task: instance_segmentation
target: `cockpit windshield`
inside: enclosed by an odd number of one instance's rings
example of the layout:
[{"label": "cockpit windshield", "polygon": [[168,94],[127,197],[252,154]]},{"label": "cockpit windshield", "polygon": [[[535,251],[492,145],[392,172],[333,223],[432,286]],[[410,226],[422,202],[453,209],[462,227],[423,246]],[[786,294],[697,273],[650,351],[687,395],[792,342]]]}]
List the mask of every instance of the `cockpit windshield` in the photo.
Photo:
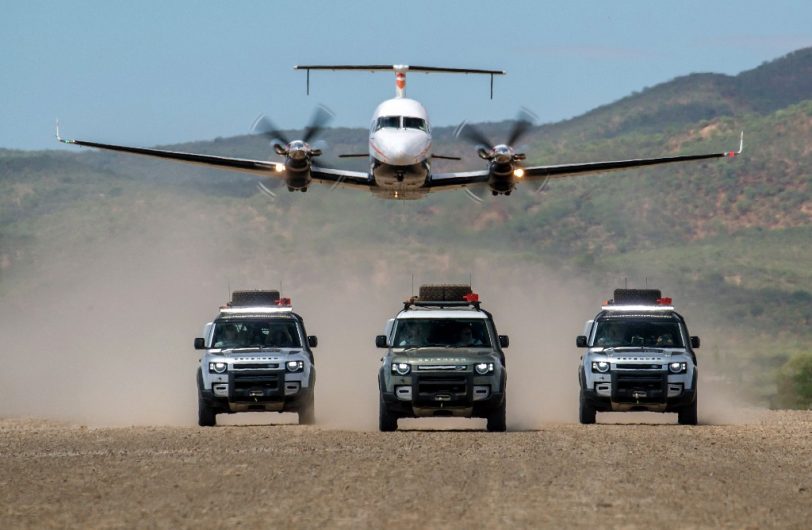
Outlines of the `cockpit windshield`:
[{"label": "cockpit windshield", "polygon": [[611,319],[611,320],[598,320],[594,338],[593,346],[608,347],[648,347],[679,348],[684,347],[679,323],[674,320],[664,320]]},{"label": "cockpit windshield", "polygon": [[383,116],[378,118],[376,125],[375,130],[379,130],[383,128],[400,128],[401,116]]},{"label": "cockpit windshield", "polygon": [[263,347],[286,348],[297,348],[301,347],[297,324],[294,320],[254,320],[220,321],[216,322],[213,337],[212,348],[242,348]]},{"label": "cockpit windshield", "polygon": [[490,347],[490,340],[487,326],[485,320],[481,319],[403,319],[398,321],[394,343],[394,347],[405,348],[438,347]]},{"label": "cockpit windshield", "polygon": [[427,124],[425,120],[421,118],[411,117],[403,117],[403,124],[404,128],[411,129],[418,129],[427,132]]},{"label": "cockpit windshield", "polygon": [[428,125],[425,119],[414,117],[390,116],[382,116],[377,119],[375,127],[375,131],[385,128],[396,128],[417,129],[428,133]]}]

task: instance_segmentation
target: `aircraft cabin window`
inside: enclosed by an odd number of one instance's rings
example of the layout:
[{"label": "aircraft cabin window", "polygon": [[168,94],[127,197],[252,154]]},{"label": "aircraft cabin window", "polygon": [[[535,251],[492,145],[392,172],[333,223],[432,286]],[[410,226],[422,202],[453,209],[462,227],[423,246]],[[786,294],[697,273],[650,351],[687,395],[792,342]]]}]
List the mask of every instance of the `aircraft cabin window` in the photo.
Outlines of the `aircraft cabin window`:
[{"label": "aircraft cabin window", "polygon": [[376,130],[383,128],[400,128],[400,116],[384,116],[378,118],[376,126]]},{"label": "aircraft cabin window", "polygon": [[425,120],[421,118],[409,117],[403,117],[404,128],[418,129],[423,131],[428,132],[427,124]]}]

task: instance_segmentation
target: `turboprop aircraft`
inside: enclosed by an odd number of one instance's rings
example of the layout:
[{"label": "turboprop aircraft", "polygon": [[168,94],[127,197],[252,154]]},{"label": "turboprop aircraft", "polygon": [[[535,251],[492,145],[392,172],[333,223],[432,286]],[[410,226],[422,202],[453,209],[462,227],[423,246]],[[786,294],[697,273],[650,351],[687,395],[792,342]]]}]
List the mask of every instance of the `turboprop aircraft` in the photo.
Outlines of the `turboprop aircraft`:
[{"label": "turboprop aircraft", "polygon": [[[385,199],[419,199],[431,192],[446,190],[486,187],[495,195],[510,195],[519,182],[534,182],[543,187],[549,179],[592,173],[602,173],[630,168],[717,158],[732,158],[743,150],[743,132],[738,151],[637,159],[548,165],[522,166],[527,155],[515,151],[514,145],[532,124],[527,117],[520,117],[506,143],[494,145],[476,128],[467,125],[458,130],[459,135],[478,145],[477,154],[487,162],[487,168],[464,172],[434,173],[431,167],[431,158],[454,158],[433,154],[431,130],[427,111],[418,101],[405,97],[406,74],[410,72],[490,75],[492,98],[493,76],[506,74],[500,70],[470,69],[399,65],[300,65],[293,68],[307,71],[307,88],[309,94],[310,72],[316,70],[394,71],[396,90],[395,97],[381,102],[373,113],[369,132],[368,153],[343,155],[369,157],[369,171],[363,172],[328,168],[314,165],[313,160],[321,155],[321,150],[313,147],[309,143],[325,125],[330,116],[324,110],[318,111],[300,139],[289,140],[264,117],[255,125],[265,134],[283,142],[274,144],[274,151],[285,159],[281,162],[225,157],[148,148],[133,147],[62,138],[57,125],[57,139],[64,143],[153,157],[282,179],[290,191],[307,191],[311,183],[365,190]],[[260,189],[269,190],[260,183]]]}]

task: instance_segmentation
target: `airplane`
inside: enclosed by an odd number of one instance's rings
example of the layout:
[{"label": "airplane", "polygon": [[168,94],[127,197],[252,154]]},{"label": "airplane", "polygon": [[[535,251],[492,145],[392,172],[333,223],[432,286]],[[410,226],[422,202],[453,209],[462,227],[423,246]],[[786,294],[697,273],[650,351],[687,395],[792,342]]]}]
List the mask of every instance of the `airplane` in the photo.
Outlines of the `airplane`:
[{"label": "airplane", "polygon": [[[321,150],[311,146],[309,142],[321,129],[328,118],[323,112],[316,115],[302,138],[289,141],[265,119],[266,133],[284,142],[274,144],[275,153],[285,157],[283,162],[235,158],[110,144],[62,138],[57,124],[57,140],[63,143],[152,157],[282,179],[290,191],[306,192],[312,182],[331,186],[365,190],[381,198],[402,200],[419,199],[432,192],[464,188],[474,198],[478,197],[469,190],[473,187],[487,187],[493,195],[510,195],[519,182],[536,182],[544,189],[549,179],[606,172],[638,167],[719,158],[732,158],[743,151],[743,131],[738,150],[716,153],[550,165],[522,166],[527,155],[516,152],[513,144],[529,129],[530,121],[526,116],[518,120],[506,143],[494,145],[474,127],[464,125],[457,134],[478,145],[477,154],[488,163],[485,169],[462,172],[436,173],[431,170],[431,158],[456,158],[433,154],[431,129],[427,111],[419,101],[405,97],[406,73],[411,72],[489,75],[491,80],[491,97],[493,97],[493,77],[506,74],[501,70],[453,68],[402,65],[296,65],[294,69],[307,71],[307,94],[310,88],[310,72],[320,70],[395,71],[396,97],[381,102],[372,115],[368,141],[369,153],[341,155],[369,157],[369,172],[335,169],[314,165],[312,160],[321,155]],[[260,189],[269,190],[260,183]]]}]

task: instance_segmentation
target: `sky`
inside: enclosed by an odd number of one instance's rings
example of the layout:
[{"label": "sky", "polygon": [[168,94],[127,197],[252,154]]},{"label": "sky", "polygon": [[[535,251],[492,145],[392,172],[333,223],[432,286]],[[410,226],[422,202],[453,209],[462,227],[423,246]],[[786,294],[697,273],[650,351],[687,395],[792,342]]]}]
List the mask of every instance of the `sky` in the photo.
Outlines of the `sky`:
[{"label": "sky", "polygon": [[54,121],[59,118],[63,137],[146,146],[248,134],[255,117],[264,113],[283,128],[303,128],[317,105],[324,104],[336,114],[333,126],[366,127],[377,103],[394,95],[394,75],[389,73],[312,72],[310,96],[305,94],[306,75],[291,68],[297,64],[406,64],[506,70],[508,75],[495,79],[493,100],[489,99],[489,79],[483,76],[408,74],[406,94],[424,103],[434,126],[511,119],[523,105],[534,112],[542,124],[570,118],[648,87],[694,72],[738,73],[812,44],[812,2],[801,0],[675,0],[467,1],[445,0],[268,1],[142,0],[137,2],[74,0],[69,2],[0,0],[0,149],[78,149],[54,142]]}]

